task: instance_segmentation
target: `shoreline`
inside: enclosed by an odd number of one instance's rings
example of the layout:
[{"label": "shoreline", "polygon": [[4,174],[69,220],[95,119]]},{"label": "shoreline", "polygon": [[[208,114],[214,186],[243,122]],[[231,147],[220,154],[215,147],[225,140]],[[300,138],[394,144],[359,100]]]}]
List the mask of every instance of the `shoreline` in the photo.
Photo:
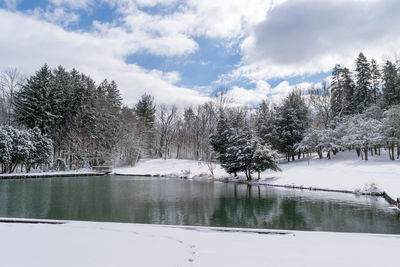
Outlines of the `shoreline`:
[{"label": "shoreline", "polygon": [[25,173],[5,174],[0,174],[0,180],[24,179],[37,178],[49,178],[66,177],[70,177],[89,176],[101,176],[108,175],[103,173],[89,172],[59,172],[61,173],[53,172],[39,172],[37,173]]},{"label": "shoreline", "polygon": [[124,173],[114,172],[109,174],[94,172],[42,172],[40,173],[29,173],[7,174],[0,174],[0,180],[24,179],[41,178],[75,177],[92,176],[103,176],[107,175],[124,176],[153,177],[171,178],[180,179],[196,180],[197,179],[206,179],[212,181],[227,183],[245,184],[259,186],[265,186],[289,189],[326,192],[344,193],[346,194],[363,195],[375,197],[383,197],[389,204],[400,212],[400,206],[398,202],[384,191],[376,192],[360,192],[348,190],[334,189],[305,186],[289,185],[265,183],[261,182],[257,179],[249,181],[241,179],[235,179],[231,177],[212,178],[208,177],[198,176],[189,177],[184,175],[180,176],[161,174],[142,174]]},{"label": "shoreline", "polygon": [[[288,189],[299,190],[303,190],[325,192],[343,193],[346,194],[361,195],[375,197],[383,197],[386,201],[400,212],[399,203],[385,192],[359,192],[348,190],[329,189],[325,188],[311,187],[291,185],[272,184],[266,183],[258,182],[258,180],[252,180],[250,181],[237,179],[223,178],[207,178],[208,180],[213,181],[227,183],[248,184],[246,185],[262,186],[275,187]],[[182,179],[193,180],[205,178],[200,176],[198,177],[191,177],[191,178],[184,176],[172,176],[156,174],[157,175],[147,174],[130,174],[116,173],[112,173],[112,175],[121,176],[127,176],[150,177],[156,177],[154,178],[160,177],[167,178]]]}]

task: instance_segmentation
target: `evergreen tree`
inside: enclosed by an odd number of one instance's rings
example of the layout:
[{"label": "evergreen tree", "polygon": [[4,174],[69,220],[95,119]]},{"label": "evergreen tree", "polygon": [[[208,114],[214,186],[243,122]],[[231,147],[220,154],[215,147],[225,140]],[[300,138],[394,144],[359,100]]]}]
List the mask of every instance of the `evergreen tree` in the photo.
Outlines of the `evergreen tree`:
[{"label": "evergreen tree", "polygon": [[[221,112],[217,125],[215,134],[210,135],[209,140],[210,144],[215,152],[219,153],[217,157],[221,164],[228,164],[231,156],[227,155],[227,151],[230,144],[234,141],[233,130],[228,120],[223,112]],[[228,173],[232,173],[237,174],[238,168],[230,168]]]},{"label": "evergreen tree", "polygon": [[258,139],[253,139],[253,150],[254,150],[251,169],[252,169],[258,173],[258,178],[260,178],[260,173],[264,171],[269,169],[275,171],[282,171],[279,167],[279,156],[277,152],[273,150],[272,149],[271,147],[267,145],[263,145]]},{"label": "evergreen tree", "polygon": [[275,127],[275,121],[276,117],[275,110],[271,108],[267,102],[263,100],[256,111],[256,128],[257,134],[261,139],[264,144],[272,145],[272,148],[277,149],[279,142],[279,137]]},{"label": "evergreen tree", "polygon": [[379,97],[380,97],[381,77],[381,72],[377,63],[375,59],[371,59],[370,67],[371,69],[371,85],[372,103],[376,105],[377,105]]},{"label": "evergreen tree", "polygon": [[351,115],[355,113],[357,109],[357,104],[355,100],[356,99],[355,90],[355,86],[353,80],[351,76],[351,72],[346,68],[345,67],[342,71],[341,75],[343,90],[343,94],[344,98],[342,100],[342,105],[343,111],[341,115]]},{"label": "evergreen tree", "polygon": [[57,115],[54,111],[58,109],[53,105],[58,101],[52,97],[54,97],[51,91],[52,81],[53,75],[48,65],[44,65],[36,74],[28,79],[26,84],[22,87],[21,91],[17,92],[15,96],[15,114],[17,121],[31,128],[37,127],[46,135],[52,136],[52,126],[54,126]]},{"label": "evergreen tree", "polygon": [[332,78],[330,86],[331,94],[331,107],[333,116],[342,116],[343,111],[344,107],[344,103],[343,105],[345,95],[343,86],[343,82],[342,75],[343,69],[340,65],[336,65],[333,70],[332,73]]},{"label": "evergreen tree", "polygon": [[274,124],[279,138],[277,147],[280,152],[285,154],[289,162],[290,159],[294,160],[295,149],[295,145],[300,142],[303,138],[308,127],[308,108],[302,96],[301,90],[295,90],[290,92],[283,102],[283,103],[277,110],[277,116]]},{"label": "evergreen tree", "polygon": [[140,140],[140,145],[145,155],[152,157],[154,156],[155,130],[154,124],[155,122],[155,118],[156,108],[154,102],[154,97],[148,94],[144,94],[135,106],[135,116],[136,114],[138,132],[137,134]]},{"label": "evergreen tree", "polygon": [[360,53],[356,61],[356,88],[354,96],[356,105],[356,111],[361,114],[373,101],[373,95],[371,87],[371,72],[370,65],[363,53]]},{"label": "evergreen tree", "polygon": [[385,107],[391,107],[389,106],[400,104],[400,87],[398,81],[400,80],[399,78],[398,71],[396,67],[396,65],[389,61],[386,61],[385,65],[383,68],[382,82],[384,83],[382,84],[383,90],[383,99]]}]

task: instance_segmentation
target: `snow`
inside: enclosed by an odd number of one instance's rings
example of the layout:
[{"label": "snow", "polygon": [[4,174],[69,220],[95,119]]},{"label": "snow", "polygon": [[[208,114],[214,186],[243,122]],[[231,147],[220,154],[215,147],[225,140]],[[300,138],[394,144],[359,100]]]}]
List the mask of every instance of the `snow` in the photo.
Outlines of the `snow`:
[{"label": "snow", "polygon": [[[174,177],[198,178],[200,177],[211,178],[211,174],[206,164],[198,161],[193,160],[173,159],[147,159],[145,160],[141,160],[136,167],[130,168],[117,168],[113,171],[118,174],[124,174],[131,175],[135,174],[142,175],[156,175]],[[224,177],[229,176],[218,163],[214,171],[215,177]]]},{"label": "snow", "polygon": [[400,235],[386,235],[322,232],[285,231],[173,226],[88,222],[72,222],[58,224],[0,223],[0,246],[2,266],[76,266],[166,266],[249,266],[319,266],[371,266],[394,265],[398,260],[398,250],[400,243]]},{"label": "snow", "polygon": [[[388,155],[383,150],[381,156],[376,156],[370,157],[368,161],[364,161],[358,158],[355,151],[349,151],[339,153],[330,160],[325,158],[319,159],[315,156],[309,160],[305,159],[298,161],[288,163],[284,162],[280,165],[282,172],[277,172],[267,171],[261,174],[261,180],[256,183],[279,185],[290,185],[317,188],[336,190],[346,190],[356,192],[384,191],[394,199],[400,196],[400,164],[398,160],[390,161]],[[208,177],[210,173],[206,165],[199,165],[198,161],[190,160],[167,159],[169,160],[156,159],[140,161],[137,167],[129,168],[117,168],[114,173],[123,174],[141,174],[160,175],[176,177],[180,177],[185,176],[189,178]],[[233,180],[218,164],[214,171],[216,179],[222,179],[229,177]],[[257,174],[253,174],[255,179]]]}]

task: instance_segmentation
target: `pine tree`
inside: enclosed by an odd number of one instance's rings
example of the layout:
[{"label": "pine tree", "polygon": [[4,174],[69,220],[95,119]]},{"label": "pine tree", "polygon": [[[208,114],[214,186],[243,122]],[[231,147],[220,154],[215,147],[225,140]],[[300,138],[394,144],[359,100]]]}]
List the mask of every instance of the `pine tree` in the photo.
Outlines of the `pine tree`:
[{"label": "pine tree", "polygon": [[256,128],[257,134],[261,139],[263,143],[271,146],[276,150],[279,143],[279,137],[275,127],[275,123],[274,121],[276,118],[275,110],[269,107],[269,103],[263,100],[256,111]]},{"label": "pine tree", "polygon": [[26,84],[22,88],[15,96],[15,114],[17,121],[25,125],[30,128],[38,127],[44,134],[51,136],[52,134],[52,128],[58,115],[54,114],[55,110],[54,104],[56,100],[52,98],[53,96],[51,89],[53,75],[48,65],[44,65],[36,74],[28,79]]},{"label": "pine tree", "polygon": [[387,107],[394,105],[400,104],[400,88],[398,83],[399,77],[396,65],[389,61],[386,61],[385,65],[383,68],[382,82],[383,94],[384,105]]},{"label": "pine tree", "polygon": [[355,103],[356,96],[355,95],[355,86],[353,80],[351,76],[351,72],[346,68],[345,67],[342,71],[341,75],[343,90],[343,94],[344,98],[342,100],[342,106],[343,110],[342,115],[351,115],[355,113],[357,109],[357,103]]},{"label": "pine tree", "polygon": [[258,178],[260,178],[260,173],[268,169],[275,171],[282,171],[279,167],[279,156],[277,152],[271,149],[271,147],[267,145],[263,145],[257,138],[253,138],[252,141],[252,147],[254,152],[253,154],[252,165],[251,169],[257,172],[258,174]]},{"label": "pine tree", "polygon": [[342,116],[344,107],[343,108],[344,96],[345,96],[342,77],[343,68],[339,65],[336,65],[333,70],[332,73],[332,78],[330,86],[331,96],[331,108],[333,116]]},{"label": "pine tree", "polygon": [[137,121],[138,135],[140,140],[140,146],[146,156],[152,157],[154,156],[155,130],[155,125],[154,127],[156,108],[154,102],[154,97],[148,94],[144,94],[135,106],[135,114]]},{"label": "pine tree", "polygon": [[373,101],[373,96],[371,88],[371,72],[370,65],[363,53],[360,53],[356,61],[356,78],[355,103],[357,104],[356,109],[357,113],[362,113]]},{"label": "pine tree", "polygon": [[300,142],[303,138],[308,127],[308,108],[302,96],[301,91],[295,90],[289,93],[289,94],[283,102],[282,106],[277,109],[277,116],[275,122],[274,122],[277,134],[278,134],[279,138],[277,147],[280,152],[284,153],[290,162],[290,159],[294,160],[295,149],[295,145]]},{"label": "pine tree", "polygon": [[[212,147],[214,151],[218,153],[218,159],[221,164],[228,164],[230,159],[231,155],[227,155],[227,151],[229,146],[234,140],[233,131],[232,127],[229,122],[224,113],[225,112],[221,112],[217,125],[216,132],[209,137],[209,142]],[[236,177],[236,175],[238,170],[234,168],[230,168],[229,173],[234,173]]]},{"label": "pine tree", "polygon": [[377,105],[379,97],[380,97],[381,76],[381,72],[377,63],[375,59],[371,59],[370,67],[371,69],[371,83],[372,103],[376,105]]}]

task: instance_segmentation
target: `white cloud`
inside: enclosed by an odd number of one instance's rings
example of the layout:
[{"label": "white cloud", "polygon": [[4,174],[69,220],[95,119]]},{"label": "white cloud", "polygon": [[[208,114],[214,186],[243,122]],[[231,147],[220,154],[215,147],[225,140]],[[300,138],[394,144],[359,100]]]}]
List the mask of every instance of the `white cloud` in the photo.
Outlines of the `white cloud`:
[{"label": "white cloud", "polygon": [[95,0],[47,0],[51,3],[56,6],[67,6],[73,9],[86,9],[95,4]]},{"label": "white cloud", "polygon": [[13,10],[15,10],[16,9],[18,4],[22,1],[20,0],[4,0],[4,5],[5,3],[6,8]]},{"label": "white cloud", "polygon": [[39,19],[43,19],[49,22],[59,24],[63,26],[67,26],[73,23],[75,23],[79,21],[79,15],[76,14],[72,12],[69,12],[64,9],[59,7],[53,8],[49,6],[45,9],[38,7],[36,8],[32,11],[30,13]]},{"label": "white cloud", "polygon": [[256,84],[254,88],[250,89],[234,86],[227,94],[228,99],[232,99],[233,102],[244,105],[254,105],[261,102],[264,98],[273,104],[279,104],[289,92],[295,88],[298,88],[303,90],[307,89],[312,85],[309,83],[303,83],[292,85],[287,81],[283,81],[276,86],[272,88],[267,82],[259,80]]},{"label": "white cloud", "polygon": [[[60,64],[70,67],[75,67],[97,79],[112,78],[119,83],[128,102],[133,102],[147,89],[158,98],[183,103],[190,101],[198,102],[207,99],[196,90],[175,86],[181,80],[180,73],[144,69],[132,64],[126,64],[123,58],[135,53],[146,53],[155,55],[175,57],[194,53],[202,48],[194,41],[196,37],[213,38],[222,45],[239,44],[243,59],[239,67],[221,78],[235,81],[245,78],[256,85],[250,90],[235,86],[230,93],[239,103],[258,103],[266,94],[277,100],[294,86],[284,82],[272,89],[265,81],[271,78],[311,74],[328,71],[337,63],[351,67],[358,52],[363,51],[369,57],[375,57],[378,61],[400,53],[400,18],[398,14],[400,4],[399,0],[245,0],[201,0],[100,0],[48,0],[52,4],[44,9],[36,9],[36,17],[0,10],[0,24],[8,26],[0,28],[1,63],[7,66],[20,66],[30,73],[46,61],[53,66]],[[94,22],[91,32],[69,32],[54,24],[67,26],[80,18],[74,13],[76,8],[88,10],[106,3],[115,8],[120,16],[109,23]],[[163,11],[157,14],[147,13],[143,7],[156,7]],[[5,0],[11,7],[16,6],[17,0]],[[129,88],[140,88],[134,92]]]},{"label": "white cloud", "polygon": [[140,95],[146,92],[155,96],[156,100],[162,103],[185,105],[200,103],[205,101],[209,98],[194,90],[174,85],[180,78],[177,72],[148,71],[134,64],[125,64],[124,59],[125,54],[129,49],[129,45],[122,40],[109,35],[104,36],[97,34],[66,32],[62,27],[51,24],[23,14],[14,13],[0,9],[0,24],[8,27],[0,27],[0,34],[2,38],[0,44],[0,61],[4,67],[13,66],[27,73],[31,74],[46,62],[52,67],[62,65],[70,69],[74,67],[98,81],[105,78],[117,81],[126,103],[131,105],[139,99]]},{"label": "white cloud", "polygon": [[398,14],[400,7],[400,2],[396,0],[377,1],[376,0],[293,0],[280,2],[269,12],[266,19],[254,26],[241,45],[243,60],[241,67],[231,73],[230,78],[235,79],[242,77],[254,80],[309,74],[330,71],[336,63],[352,67],[358,53],[362,51],[369,57],[374,57],[379,61],[400,53],[400,18]]}]

